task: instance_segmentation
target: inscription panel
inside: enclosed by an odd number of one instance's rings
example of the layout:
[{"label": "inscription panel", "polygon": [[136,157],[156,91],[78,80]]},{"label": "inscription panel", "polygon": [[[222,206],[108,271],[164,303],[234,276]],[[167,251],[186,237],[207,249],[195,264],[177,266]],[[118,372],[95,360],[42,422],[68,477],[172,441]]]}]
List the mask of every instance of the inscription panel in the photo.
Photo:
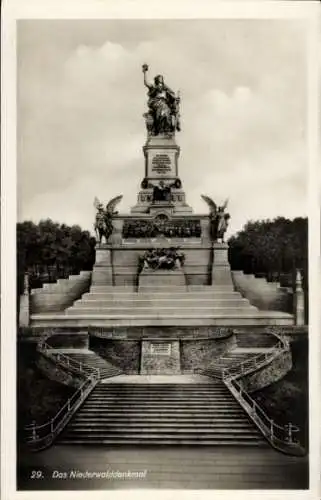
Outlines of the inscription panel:
[{"label": "inscription panel", "polygon": [[171,160],[168,154],[161,154],[159,153],[154,156],[152,160],[152,172],[155,172],[159,174],[165,174],[171,170]]},{"label": "inscription panel", "polygon": [[148,168],[147,177],[154,178],[164,178],[162,177],[170,178],[176,176],[176,171],[175,164],[176,166],[175,157],[175,151],[154,151],[149,152],[147,161],[148,163]]},{"label": "inscription panel", "polygon": [[170,356],[171,354],[171,343],[151,343],[150,346],[150,354],[155,355],[165,355]]}]

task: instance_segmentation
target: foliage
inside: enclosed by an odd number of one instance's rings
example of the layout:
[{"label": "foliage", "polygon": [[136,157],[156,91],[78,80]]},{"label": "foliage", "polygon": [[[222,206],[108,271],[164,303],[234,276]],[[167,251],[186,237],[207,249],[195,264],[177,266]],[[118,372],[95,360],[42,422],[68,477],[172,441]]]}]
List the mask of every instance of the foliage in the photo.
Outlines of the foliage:
[{"label": "foliage", "polygon": [[19,294],[23,288],[23,276],[25,272],[29,271],[31,280],[31,286],[39,286],[37,280],[41,282],[46,281],[53,281],[59,278],[68,277],[69,274],[91,269],[94,262],[94,254],[95,238],[91,237],[89,231],[82,231],[78,225],[69,226],[54,222],[50,219],[42,220],[37,224],[31,221],[27,221],[17,224],[18,285]]},{"label": "foliage", "polygon": [[279,279],[281,273],[293,273],[296,268],[302,269],[304,278],[307,278],[308,244],[308,223],[307,218],[298,217],[292,220],[287,219],[283,217],[278,217],[273,220],[267,220],[249,221],[242,230],[236,236],[232,236],[229,241],[230,249],[230,260],[232,269],[237,269],[249,273],[260,273],[268,275],[269,279],[275,276]]},{"label": "foliage", "polygon": [[38,424],[46,422],[56,414],[58,410],[67,400],[74,393],[75,389],[54,381],[50,380],[43,375],[36,365],[37,353],[31,349],[20,347],[18,351],[18,361],[17,365],[18,369],[17,385],[18,421],[18,432],[21,433],[25,425],[29,424],[35,420]]}]

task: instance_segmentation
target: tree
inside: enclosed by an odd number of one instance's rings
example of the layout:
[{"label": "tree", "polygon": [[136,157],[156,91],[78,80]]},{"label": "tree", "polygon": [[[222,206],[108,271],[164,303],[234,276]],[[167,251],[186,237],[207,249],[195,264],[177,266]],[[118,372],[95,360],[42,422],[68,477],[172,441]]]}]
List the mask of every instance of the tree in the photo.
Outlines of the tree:
[{"label": "tree", "polygon": [[307,218],[296,217],[293,221],[282,217],[278,217],[272,220],[249,221],[242,230],[236,236],[232,236],[229,241],[230,249],[230,260],[232,269],[238,269],[248,273],[262,273],[270,278],[274,275],[280,276],[283,273],[294,274],[296,268],[303,270],[303,276],[306,283],[308,275],[307,271],[308,267],[308,222]]},{"label": "tree", "polygon": [[83,270],[91,270],[94,262],[94,256],[95,238],[91,237],[89,231],[84,231],[77,225],[70,226],[54,222],[50,219],[45,219],[36,224],[31,221],[27,221],[17,224],[17,251],[18,285],[19,294],[21,294],[23,289],[23,276],[27,271],[30,275],[31,285],[36,286],[45,281],[53,281],[58,278],[65,277],[72,273],[76,274]]}]

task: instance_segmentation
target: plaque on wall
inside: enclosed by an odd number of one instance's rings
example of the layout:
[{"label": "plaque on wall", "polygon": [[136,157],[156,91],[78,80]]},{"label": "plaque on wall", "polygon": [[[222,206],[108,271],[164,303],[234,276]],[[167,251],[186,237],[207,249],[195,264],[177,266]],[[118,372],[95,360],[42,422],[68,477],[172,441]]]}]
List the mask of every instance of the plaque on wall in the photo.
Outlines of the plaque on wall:
[{"label": "plaque on wall", "polygon": [[153,355],[171,355],[171,343],[151,343],[150,346],[150,353]]}]

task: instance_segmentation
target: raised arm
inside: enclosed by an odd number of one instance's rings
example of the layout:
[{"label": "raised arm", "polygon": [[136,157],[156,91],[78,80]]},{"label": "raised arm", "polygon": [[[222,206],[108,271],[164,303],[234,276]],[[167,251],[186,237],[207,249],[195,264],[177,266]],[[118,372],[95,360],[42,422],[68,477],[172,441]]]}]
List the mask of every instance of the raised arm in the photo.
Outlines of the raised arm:
[{"label": "raised arm", "polygon": [[147,64],[143,64],[142,68],[144,76],[144,84],[147,88],[151,89],[150,88],[153,86],[147,82],[146,74],[148,70],[148,66]]}]

